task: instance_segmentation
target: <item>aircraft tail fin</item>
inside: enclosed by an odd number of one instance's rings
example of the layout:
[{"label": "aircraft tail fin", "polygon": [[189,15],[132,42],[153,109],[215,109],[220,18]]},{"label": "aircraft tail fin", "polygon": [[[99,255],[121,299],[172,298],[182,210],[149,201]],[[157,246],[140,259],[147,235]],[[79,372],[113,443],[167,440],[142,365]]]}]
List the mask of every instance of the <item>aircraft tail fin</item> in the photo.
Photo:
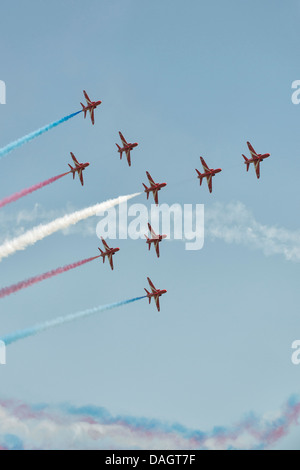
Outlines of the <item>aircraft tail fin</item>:
[{"label": "aircraft tail fin", "polygon": [[245,163],[247,166],[247,172],[249,169],[250,163],[246,156],[242,154],[243,157],[245,161]]}]

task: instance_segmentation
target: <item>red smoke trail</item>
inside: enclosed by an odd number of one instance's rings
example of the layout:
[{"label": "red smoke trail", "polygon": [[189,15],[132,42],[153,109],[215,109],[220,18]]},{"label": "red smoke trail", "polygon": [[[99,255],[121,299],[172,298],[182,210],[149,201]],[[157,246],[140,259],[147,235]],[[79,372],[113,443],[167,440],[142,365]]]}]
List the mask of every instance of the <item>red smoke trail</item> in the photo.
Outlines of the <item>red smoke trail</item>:
[{"label": "red smoke trail", "polygon": [[78,262],[67,265],[37,276],[28,279],[20,282],[11,286],[0,289],[0,298],[7,296],[37,283],[50,278],[59,274],[61,274],[70,270],[78,267],[90,262],[99,257],[100,256],[96,256],[91,258],[85,259]]},{"label": "red smoke trail", "polygon": [[53,183],[71,172],[67,172],[54,177],[53,177],[43,182],[37,184],[29,188],[25,189],[22,190],[12,195],[7,197],[0,201],[0,208],[1,208],[10,203],[14,202],[23,197],[37,190],[42,188],[47,185]]}]

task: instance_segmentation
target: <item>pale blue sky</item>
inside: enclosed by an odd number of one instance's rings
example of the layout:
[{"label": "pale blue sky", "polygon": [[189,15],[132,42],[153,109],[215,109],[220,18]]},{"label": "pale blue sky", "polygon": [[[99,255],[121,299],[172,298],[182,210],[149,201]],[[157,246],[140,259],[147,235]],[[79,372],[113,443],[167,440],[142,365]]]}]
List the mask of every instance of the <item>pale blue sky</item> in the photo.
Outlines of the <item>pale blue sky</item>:
[{"label": "pale blue sky", "polygon": [[[0,105],[0,146],[80,108],[83,88],[103,105],[95,113],[95,127],[81,115],[0,160],[0,198],[66,170],[71,150],[80,160],[92,163],[85,173],[85,188],[68,177],[0,211],[4,220],[9,218],[13,234],[15,217],[39,203],[43,210],[57,213],[84,207],[114,196],[141,191],[146,169],[157,179],[169,183],[160,200],[169,203],[203,203],[208,212],[214,203],[242,202],[260,224],[299,230],[300,107],[291,103],[291,83],[299,78],[299,1],[237,1],[127,0],[51,1],[2,1],[0,18],[1,56],[0,79],[7,83],[7,105]],[[119,241],[114,273],[98,261],[1,300],[1,335],[61,315],[143,294],[148,274],[158,286],[167,289],[160,315],[144,301],[41,334],[9,347],[6,367],[0,366],[1,396],[32,402],[91,404],[107,407],[110,411],[180,422],[184,425],[207,431],[216,425],[231,425],[252,409],[259,414],[278,409],[299,387],[300,367],[291,365],[291,342],[300,338],[299,317],[299,265],[279,255],[266,256],[258,249],[206,239],[203,251],[185,252],[182,242],[164,243],[159,261],[141,241]],[[47,270],[96,254],[99,241],[95,236],[83,236],[85,222],[79,232],[66,236],[59,233],[1,262],[0,281],[2,287]],[[272,154],[261,166],[261,179],[257,182],[253,168],[247,174],[240,154],[247,152],[246,141],[250,140],[257,151]],[[213,167],[224,169],[213,180],[213,193],[209,195],[205,182],[200,189],[194,169],[200,167],[200,154]],[[132,168],[120,160],[115,148],[119,130],[140,146],[132,152]],[[298,446],[297,430],[278,446]]]}]

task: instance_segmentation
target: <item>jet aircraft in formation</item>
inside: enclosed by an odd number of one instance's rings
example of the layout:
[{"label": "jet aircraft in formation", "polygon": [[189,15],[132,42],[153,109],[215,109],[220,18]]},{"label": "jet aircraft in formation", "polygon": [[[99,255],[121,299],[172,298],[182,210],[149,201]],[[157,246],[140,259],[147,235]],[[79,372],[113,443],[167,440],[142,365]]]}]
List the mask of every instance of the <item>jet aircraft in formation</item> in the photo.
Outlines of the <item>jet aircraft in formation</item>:
[{"label": "jet aircraft in formation", "polygon": [[122,155],[124,151],[125,152],[129,166],[131,166],[131,157],[130,153],[133,149],[134,148],[138,146],[138,143],[128,143],[120,131],[119,130],[119,134],[123,145],[123,147],[121,147],[116,143],[117,148],[118,146],[118,151],[120,154],[120,159],[122,159]]},{"label": "jet aircraft in formation", "polygon": [[151,238],[150,238],[146,235],[145,234],[146,240],[147,245],[148,243],[149,251],[151,247],[151,244],[153,244],[155,248],[157,256],[158,257],[160,256],[159,243],[168,236],[166,235],[157,235],[154,231],[149,223],[148,222],[148,226],[151,236]]},{"label": "jet aircraft in formation", "polygon": [[146,171],[146,175],[147,175],[150,185],[149,189],[143,182],[143,185],[145,189],[144,191],[147,195],[147,199],[149,198],[149,194],[152,192],[153,193],[153,197],[156,205],[158,205],[158,191],[159,191],[168,184],[164,183],[155,183],[153,179],[148,171]]},{"label": "jet aircraft in formation", "polygon": [[151,292],[149,292],[145,287],[144,291],[145,290],[147,295],[146,296],[149,300],[149,304],[151,303],[151,299],[153,298],[156,304],[157,310],[160,311],[160,299],[159,301],[160,296],[161,296],[167,292],[167,290],[163,289],[165,290],[156,289],[149,277],[147,277],[148,282],[151,290]]},{"label": "jet aircraft in formation", "polygon": [[106,256],[108,259],[112,270],[114,269],[113,262],[113,255],[120,250],[118,249],[120,248],[110,248],[102,236],[101,239],[105,249],[105,251],[104,251],[100,248],[98,248],[101,254],[99,256],[103,258],[103,264],[105,261]]},{"label": "jet aircraft in formation", "polygon": [[243,157],[245,161],[244,163],[245,163],[247,167],[247,172],[249,169],[250,163],[253,163],[255,168],[257,179],[261,178],[260,177],[260,163],[265,159],[269,157],[271,155],[268,153],[264,154],[260,154],[256,153],[249,141],[247,143],[251,155],[251,159],[247,159],[245,155],[242,154]]},{"label": "jet aircraft in formation", "polygon": [[78,161],[72,152],[70,152],[72,158],[75,165],[75,168],[74,168],[69,164],[68,164],[71,170],[71,172],[73,175],[73,181],[75,178],[76,173],[78,173],[79,178],[83,187],[84,183],[83,178],[83,171],[91,164],[87,163],[79,163]]},{"label": "jet aircraft in formation", "polygon": [[[260,179],[260,163],[265,159],[269,157],[270,153],[262,154],[256,153],[251,144],[247,142],[248,147],[251,155],[249,159],[242,154],[248,171],[251,163],[253,163],[255,168],[257,178]],[[216,174],[221,172],[222,168],[212,169],[207,165],[203,157],[200,158],[203,168],[203,173],[196,169],[197,177],[200,181],[200,187],[204,178],[206,178],[210,194],[212,192],[212,179]],[[152,191],[155,204],[158,205],[158,191],[165,187],[167,183],[155,183],[148,170],[146,173],[150,186],[148,188],[143,182],[144,190],[148,198]],[[123,135],[119,130],[119,135],[123,146],[116,144],[121,160],[124,152],[127,158],[128,165],[131,166],[131,152],[139,143],[128,143]],[[157,257],[160,257],[159,244],[167,235],[157,235],[148,222],[148,226],[151,237],[145,236],[150,251],[152,243],[155,248]],[[145,289],[150,304],[153,297],[159,312],[160,306],[159,300],[160,296],[167,292],[166,290],[160,290],[155,288],[149,277],[147,277],[151,292]],[[91,101],[85,90],[83,92],[87,103],[85,106],[81,103],[85,117],[89,111],[92,123],[94,125],[94,111],[101,103],[101,101]],[[105,251],[99,248],[100,254],[104,261],[107,256],[112,270],[113,270],[113,256],[120,248],[110,248],[101,236]],[[71,151],[72,158],[75,165],[75,169],[69,164],[74,180],[76,172],[78,173],[81,184],[84,185],[82,172],[90,163],[79,163]]]},{"label": "jet aircraft in formation", "polygon": [[86,107],[82,102],[81,105],[83,109],[82,110],[84,113],[84,118],[86,118],[87,112],[88,111],[89,111],[91,119],[92,124],[94,125],[95,120],[94,119],[94,110],[103,102],[99,101],[91,101],[85,90],[84,89],[83,93],[87,102],[87,103]]},{"label": "jet aircraft in formation", "polygon": [[200,185],[201,187],[203,178],[206,178],[210,194],[212,191],[212,177],[216,176],[214,175],[222,171],[222,169],[210,169],[203,158],[204,157],[200,157],[201,162],[203,167],[204,173],[202,173],[198,170],[196,169],[197,174],[200,181]]}]

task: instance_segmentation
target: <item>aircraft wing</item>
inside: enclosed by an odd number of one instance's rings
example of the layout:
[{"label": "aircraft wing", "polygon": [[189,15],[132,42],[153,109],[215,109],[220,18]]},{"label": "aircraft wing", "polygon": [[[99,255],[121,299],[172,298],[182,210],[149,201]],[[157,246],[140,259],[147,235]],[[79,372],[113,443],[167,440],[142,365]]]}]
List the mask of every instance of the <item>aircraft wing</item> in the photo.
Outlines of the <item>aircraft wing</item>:
[{"label": "aircraft wing", "polygon": [[78,170],[79,179],[80,179],[82,186],[84,185],[83,176],[83,172],[81,168],[80,170]]},{"label": "aircraft wing", "polygon": [[83,92],[85,97],[88,104],[92,104],[91,100],[90,99],[85,90]]},{"label": "aircraft wing", "polygon": [[157,296],[155,297],[155,301],[158,311],[159,313],[160,311],[160,305],[159,296]]},{"label": "aircraft wing", "polygon": [[130,150],[126,150],[126,155],[129,166],[131,166],[131,161]]},{"label": "aircraft wing", "polygon": [[102,242],[105,248],[108,249],[109,249],[109,247],[105,240],[101,237]]},{"label": "aircraft wing", "polygon": [[154,185],[155,185],[155,183],[153,179],[148,171],[146,171],[146,174],[148,179],[151,186]]},{"label": "aircraft wing", "polygon": [[93,108],[88,111],[90,111],[90,115],[93,126],[95,121],[94,118],[94,108]]},{"label": "aircraft wing", "polygon": [[155,246],[156,253],[158,258],[160,257],[159,242],[157,241],[158,242],[154,242]]},{"label": "aircraft wing", "polygon": [[154,190],[153,193],[154,200],[156,205],[160,204],[158,202],[158,191],[156,190]]},{"label": "aircraft wing", "polygon": [[247,142],[248,147],[250,152],[252,156],[252,157],[256,157],[257,155],[257,154],[254,149],[250,143],[251,142]]},{"label": "aircraft wing", "polygon": [[157,291],[149,277],[147,279],[152,291],[152,292],[156,292]]},{"label": "aircraft wing", "polygon": [[127,142],[122,133],[119,131],[119,133],[121,140],[124,145],[127,145]]},{"label": "aircraft wing", "polygon": [[210,174],[207,178],[207,182],[210,193],[212,192],[212,177]]},{"label": "aircraft wing", "polygon": [[114,269],[113,262],[113,258],[111,253],[110,255],[108,255],[109,262],[112,270]]},{"label": "aircraft wing", "polygon": [[203,158],[204,157],[200,157],[201,162],[204,170],[205,172],[210,170],[208,166]]},{"label": "aircraft wing", "polygon": [[158,237],[151,226],[149,222],[148,224],[148,227],[151,234],[154,239],[157,239]]},{"label": "aircraft wing", "polygon": [[260,161],[258,160],[255,162],[254,163],[256,173],[258,180],[260,177]]},{"label": "aircraft wing", "polygon": [[79,163],[75,156],[71,151],[70,153],[72,158],[74,163],[75,163],[76,167],[80,164]]}]

